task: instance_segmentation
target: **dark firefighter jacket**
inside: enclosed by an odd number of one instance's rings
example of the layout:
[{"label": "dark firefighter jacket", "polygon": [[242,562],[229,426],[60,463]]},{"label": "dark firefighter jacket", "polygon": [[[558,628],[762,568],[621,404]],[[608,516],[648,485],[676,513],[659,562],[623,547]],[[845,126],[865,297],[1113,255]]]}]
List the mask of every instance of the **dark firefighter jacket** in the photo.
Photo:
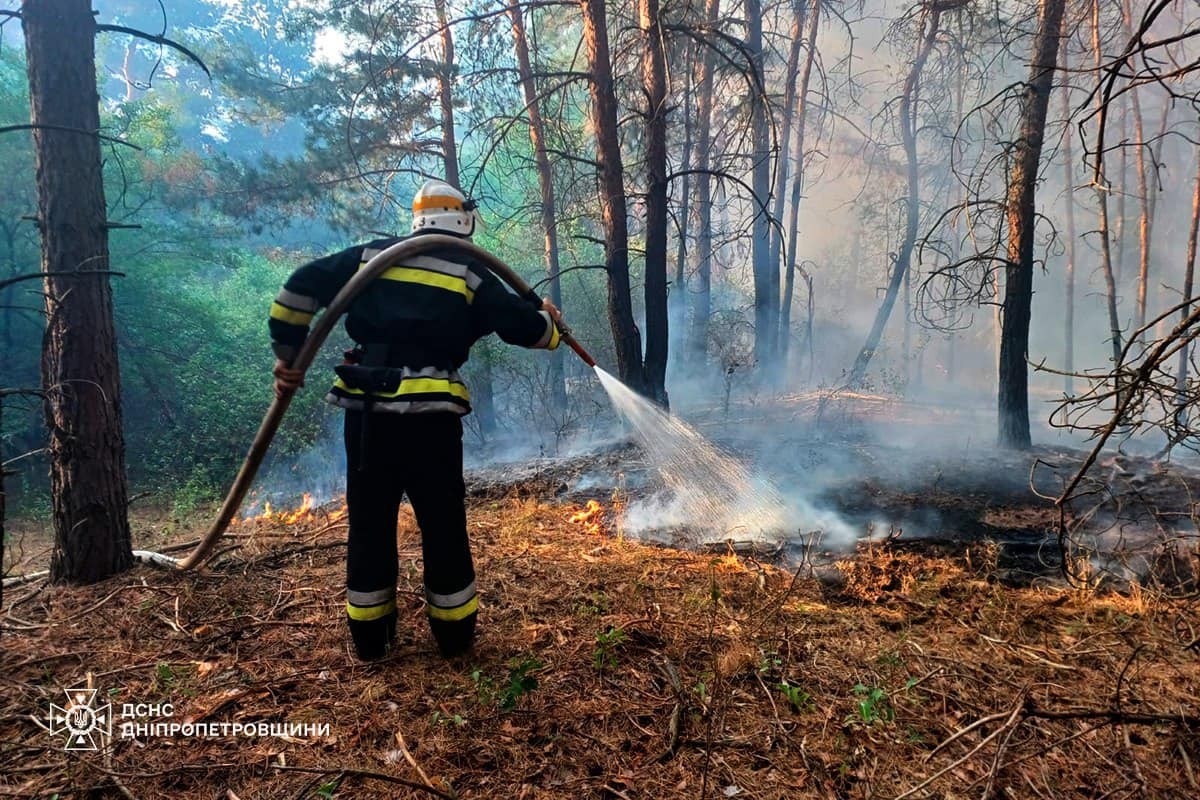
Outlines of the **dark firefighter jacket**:
[{"label": "dark firefighter jacket", "polygon": [[[549,315],[512,293],[488,269],[453,250],[444,248],[406,259],[387,269],[354,300],[346,315],[346,331],[363,349],[359,365],[343,365],[325,401],[346,408],[407,413],[451,411],[460,414],[470,413],[469,393],[457,370],[466,361],[473,342],[495,331],[506,343],[532,348],[556,349],[560,336]],[[303,265],[290,276],[271,307],[269,325],[275,355],[290,363],[297,354],[316,311],[328,305],[349,279],[375,255],[403,238],[386,238],[350,248]]]}]

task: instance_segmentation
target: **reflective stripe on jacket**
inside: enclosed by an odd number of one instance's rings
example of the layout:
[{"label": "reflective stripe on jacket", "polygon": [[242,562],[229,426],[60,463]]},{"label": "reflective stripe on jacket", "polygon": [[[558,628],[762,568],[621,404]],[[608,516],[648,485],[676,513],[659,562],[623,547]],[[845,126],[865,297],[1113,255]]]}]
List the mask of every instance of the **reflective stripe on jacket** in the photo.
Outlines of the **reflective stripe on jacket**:
[{"label": "reflective stripe on jacket", "polygon": [[[495,331],[504,342],[524,347],[555,349],[561,337],[550,316],[508,290],[487,268],[448,248],[407,258],[388,268],[354,300],[346,316],[346,330],[360,344],[385,346],[401,354],[352,383],[339,375],[325,400],[343,408],[405,413],[448,411],[465,415],[471,411],[469,393],[457,371],[467,360],[472,343]],[[359,245],[305,264],[291,275],[271,307],[269,323],[273,349],[278,358],[291,362],[306,337],[311,320],[371,258],[402,239],[396,237]]]}]

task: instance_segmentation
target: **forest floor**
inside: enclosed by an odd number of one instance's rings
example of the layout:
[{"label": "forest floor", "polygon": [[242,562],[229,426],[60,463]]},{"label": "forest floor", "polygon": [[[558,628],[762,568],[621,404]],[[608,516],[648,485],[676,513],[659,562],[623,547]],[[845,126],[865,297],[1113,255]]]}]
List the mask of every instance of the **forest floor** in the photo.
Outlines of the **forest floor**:
[{"label": "forest floor", "polygon": [[[479,642],[471,655],[449,662],[438,656],[423,620],[419,536],[410,513],[400,516],[399,646],[383,661],[362,665],[351,655],[342,621],[345,523],[330,506],[285,523],[281,515],[242,521],[200,574],[184,575],[145,566],[90,588],[49,587],[38,581],[5,589],[0,681],[0,795],[29,797],[342,798],[370,796],[492,798],[1123,798],[1193,798],[1200,794],[1200,621],[1195,600],[1169,600],[1134,587],[1122,593],[999,580],[999,548],[985,536],[952,552],[876,542],[830,558],[836,581],[806,565],[783,567],[732,552],[692,552],[619,538],[611,505],[588,517],[552,477],[526,487],[484,484],[471,498],[469,511],[482,599]],[[114,733],[109,749],[64,752],[65,738],[47,730],[50,707],[87,680],[98,693],[91,706],[113,703]],[[123,724],[260,723],[316,726],[281,735],[120,734]],[[138,525],[163,531],[149,548],[193,538],[197,531],[148,515]],[[31,537],[19,553],[23,565],[44,563],[45,553]]]}]

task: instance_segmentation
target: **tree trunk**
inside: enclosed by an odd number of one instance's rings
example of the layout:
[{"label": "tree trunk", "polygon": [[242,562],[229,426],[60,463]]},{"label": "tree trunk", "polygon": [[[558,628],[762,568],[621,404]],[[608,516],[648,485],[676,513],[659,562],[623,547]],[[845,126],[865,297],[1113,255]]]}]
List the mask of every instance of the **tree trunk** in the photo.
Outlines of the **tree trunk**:
[{"label": "tree trunk", "polygon": [[[1197,248],[1198,229],[1200,229],[1200,149],[1198,149],[1196,185],[1194,191],[1192,212],[1187,245],[1183,294],[1184,300],[1190,300],[1194,289],[1194,271]],[[1184,346],[1180,351],[1176,380],[1176,426],[1181,431],[1186,430],[1187,399],[1185,393],[1189,368],[1190,346]],[[1180,319],[1185,322],[1191,313],[1190,305],[1185,305],[1180,311]]]},{"label": "tree trunk", "polygon": [[754,354],[757,370],[764,371],[773,368],[777,354],[779,295],[779,264],[771,265],[769,248],[770,221],[768,217],[770,186],[770,144],[769,113],[764,81],[765,77],[762,35],[762,0],[744,0],[747,29],[745,46],[754,85],[750,108],[752,149],[751,186],[754,197],[752,229],[752,267],[754,279],[754,317],[755,331]]},{"label": "tree trunk", "polygon": [[494,356],[491,342],[485,340],[477,345],[477,357],[471,362],[476,366],[472,375],[471,398],[473,410],[478,420],[481,434],[486,441],[494,435],[498,427],[498,422],[494,394],[493,369],[492,363]]},{"label": "tree trunk", "polygon": [[[1073,394],[1074,348],[1075,276],[1075,238],[1074,191],[1075,184],[1071,142],[1072,131],[1068,128],[1063,138],[1066,194],[1065,295],[1064,324],[1064,378],[1064,391],[1069,395]],[[1069,93],[1070,88],[1068,62],[1068,55],[1064,47],[1063,56],[1063,81],[1061,85],[1062,112],[1064,121],[1069,123],[1071,116]]]},{"label": "tree trunk", "polygon": [[[1150,205],[1145,157],[1145,130],[1138,89],[1133,87],[1129,93],[1133,113],[1134,131],[1137,146],[1134,153],[1139,205],[1139,265],[1136,318],[1136,328],[1140,330],[1145,325],[1149,288],[1150,244]],[[1121,7],[1127,33],[1133,35],[1132,0],[1125,0]]]},{"label": "tree trunk", "polygon": [[[95,582],[128,568],[133,563],[128,518],[119,374],[108,260],[106,210],[98,132],[100,125],[94,49],[96,26],[89,0],[26,0],[22,5],[32,122],[35,127],[34,140],[47,321],[42,368],[49,441],[53,517],[56,539],[50,566],[55,581]],[[60,273],[71,273],[72,280],[61,279]]]},{"label": "tree trunk", "polygon": [[[779,145],[771,191],[772,197],[772,218],[779,222],[779,226],[770,227],[770,258],[776,269],[781,269],[783,262],[783,232],[784,206],[786,195],[785,186],[789,171],[790,145],[792,134],[792,121],[795,113],[797,82],[800,69],[800,54],[804,39],[803,34],[805,15],[805,0],[794,0],[792,24],[789,35],[790,43],[783,76],[784,88],[784,107],[777,126],[779,133]],[[780,329],[781,349],[782,339],[786,337],[786,331]]]},{"label": "tree trunk", "polygon": [[644,40],[642,62],[643,88],[647,101],[645,148],[647,176],[645,252],[645,321],[646,332],[645,373],[645,394],[661,405],[667,406],[665,380],[669,341],[669,327],[667,301],[667,224],[666,135],[666,85],[665,62],[658,0],[638,0],[639,25]]},{"label": "tree trunk", "polygon": [[[1098,232],[1101,248],[1101,266],[1106,288],[1106,298],[1110,329],[1110,340],[1114,369],[1120,362],[1122,347],[1122,334],[1117,309],[1118,270],[1120,265],[1119,251],[1115,266],[1112,252],[1108,202],[1109,188],[1105,177],[1102,153],[1096,153],[1095,183],[1098,205]],[[1097,75],[1104,65],[1100,36],[1100,0],[1093,0],[1092,43]],[[1097,92],[1096,101],[1098,110],[1103,101],[1101,95]],[[1120,249],[1122,238],[1118,230],[1117,241]],[[1124,176],[1125,166],[1122,161],[1120,177]],[[1123,210],[1118,213],[1118,223],[1123,219]],[[1123,199],[1123,192],[1118,196]],[[1116,407],[1121,404],[1116,400]]]},{"label": "tree trunk", "polygon": [[[711,280],[712,246],[711,222],[712,208],[712,181],[709,172],[711,161],[711,125],[715,56],[713,47],[702,46],[697,79],[696,122],[696,207],[697,211],[695,284],[692,325],[689,334],[690,361],[698,367],[703,364],[707,353],[708,324],[711,311]],[[710,31],[716,31],[720,12],[720,0],[705,0],[705,26]]]},{"label": "tree trunk", "polygon": [[1028,369],[1027,360],[1032,291],[1036,187],[1048,105],[1057,59],[1065,0],[1041,0],[1038,30],[1033,44],[1030,77],[1023,96],[1020,135],[1014,145],[1006,203],[1008,242],[999,372],[998,408],[999,412],[999,442],[1001,446],[1026,449],[1031,445],[1028,397]]},{"label": "tree trunk", "polygon": [[445,182],[461,190],[457,150],[455,137],[452,89],[455,66],[454,46],[452,33],[448,25],[445,0],[434,0],[435,10],[442,47],[442,61],[438,74],[439,99],[442,121],[441,131],[443,152],[445,167]]},{"label": "tree trunk", "polygon": [[[531,141],[534,152],[541,198],[541,220],[544,233],[544,260],[551,300],[558,308],[563,309],[557,236],[556,203],[552,169],[546,148],[546,135],[536,83],[533,73],[523,15],[520,5],[514,0],[507,9],[512,23],[519,77],[526,103]],[[551,405],[560,414],[566,411],[567,405],[565,380],[564,349],[559,349],[550,354],[550,383]]]},{"label": "tree trunk", "polygon": [[[792,163],[786,239],[786,267],[780,313],[780,346],[781,362],[785,364],[790,342],[791,312],[797,266],[799,209],[802,195],[804,164],[804,154],[808,107],[807,96],[815,59],[815,45],[820,15],[821,0],[813,0],[812,10],[807,21],[808,27],[805,37],[806,55],[796,95],[796,111],[794,117],[795,137],[791,155]],[[802,276],[806,282],[806,286],[811,287],[811,279],[802,271]],[[811,333],[812,319],[806,321],[806,330]],[[809,338],[810,351],[812,344]]]},{"label": "tree trunk", "polygon": [[907,196],[905,233],[899,247],[889,283],[871,329],[854,363],[848,381],[849,385],[861,385],[865,379],[867,368],[877,349],[908,270],[917,237],[920,211],[918,161],[916,138],[917,129],[913,102],[919,89],[921,73],[935,42],[941,15],[940,6],[935,1],[927,7],[928,17],[918,51],[906,79],[899,103],[899,120],[903,144],[907,160]]},{"label": "tree trunk", "polygon": [[645,383],[641,352],[641,337],[633,318],[629,276],[626,201],[618,128],[618,116],[609,49],[605,0],[581,0],[583,32],[591,78],[589,89],[592,105],[592,123],[595,133],[599,171],[599,198],[605,238],[605,262],[608,279],[608,315],[614,340],[619,379],[635,391],[644,392]]},{"label": "tree trunk", "polygon": [[687,285],[686,272],[688,254],[687,239],[689,228],[691,188],[691,174],[693,145],[691,116],[687,112],[692,100],[691,81],[693,48],[688,41],[685,59],[682,98],[682,105],[685,110],[682,118],[684,139],[679,169],[683,174],[680,181],[676,252],[675,275],[668,297],[670,315],[672,322],[670,344],[670,350],[677,362],[681,362],[685,354],[684,342],[685,334]]}]

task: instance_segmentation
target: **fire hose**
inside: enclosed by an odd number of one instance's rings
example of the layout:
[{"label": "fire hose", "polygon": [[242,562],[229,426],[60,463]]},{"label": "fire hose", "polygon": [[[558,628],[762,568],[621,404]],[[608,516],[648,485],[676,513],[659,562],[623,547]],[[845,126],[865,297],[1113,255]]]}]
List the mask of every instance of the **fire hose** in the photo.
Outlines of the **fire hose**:
[{"label": "fire hose", "polygon": [[[373,257],[350,279],[317,320],[290,366],[303,372],[309,368],[323,343],[355,298],[378,276],[398,261],[432,250],[452,249],[483,264],[508,284],[522,297],[540,307],[543,301],[530,286],[506,264],[489,252],[464,239],[440,234],[426,234],[398,242]],[[264,417],[248,452],[215,520],[204,536],[187,556],[178,560],[156,553],[138,551],[135,555],[143,560],[184,570],[193,569],[203,563],[235,517],[253,481],[294,394],[293,390],[285,390],[276,396]],[[589,366],[595,368],[596,362],[578,342],[564,323],[558,323],[560,338]]]}]

